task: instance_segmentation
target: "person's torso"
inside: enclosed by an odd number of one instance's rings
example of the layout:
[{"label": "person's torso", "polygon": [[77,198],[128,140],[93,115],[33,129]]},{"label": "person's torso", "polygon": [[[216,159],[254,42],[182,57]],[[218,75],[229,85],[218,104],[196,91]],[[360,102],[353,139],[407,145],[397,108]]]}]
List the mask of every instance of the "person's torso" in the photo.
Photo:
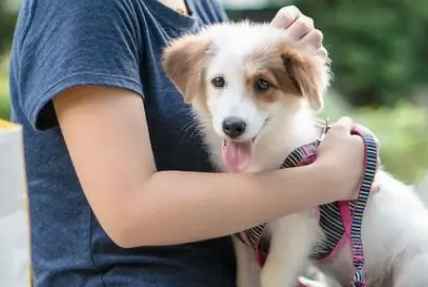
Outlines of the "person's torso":
[{"label": "person's torso", "polygon": [[[108,238],[91,211],[77,178],[59,128],[54,128],[43,132],[34,130],[24,114],[19,98],[19,76],[26,67],[18,65],[19,45],[14,44],[11,66],[11,84],[13,119],[23,125],[25,136],[25,146],[32,230],[33,260],[36,286],[49,287],[130,286],[175,286],[179,287],[204,286],[234,286],[235,264],[232,245],[229,238],[214,239],[196,243],[167,247],[149,247],[130,249],[120,249]],[[142,27],[146,27],[146,33],[141,34],[144,52],[141,58],[141,75],[145,98],[145,106],[153,151],[158,170],[213,171],[198,133],[194,130],[188,106],[184,104],[181,96],[174,87],[165,77],[160,64],[161,51],[170,38],[200,29],[203,24],[224,21],[224,16],[215,1],[202,0],[188,1],[188,8],[193,13],[192,17],[181,15],[154,0],[137,0],[133,5],[136,12],[135,19]],[[16,36],[20,34],[21,25],[27,21],[34,1],[24,1],[18,23]]]}]

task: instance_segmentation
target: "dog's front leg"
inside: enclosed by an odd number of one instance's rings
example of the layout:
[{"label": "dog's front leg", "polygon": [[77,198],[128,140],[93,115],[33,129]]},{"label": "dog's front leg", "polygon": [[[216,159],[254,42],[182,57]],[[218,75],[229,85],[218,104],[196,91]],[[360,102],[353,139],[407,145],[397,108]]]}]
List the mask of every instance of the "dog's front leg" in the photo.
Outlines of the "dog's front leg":
[{"label": "dog's front leg", "polygon": [[304,273],[304,269],[307,265],[309,253],[311,249],[317,241],[320,235],[318,227],[315,219],[306,214],[295,214],[280,219],[270,224],[268,228],[272,235],[269,254],[261,273],[261,287],[295,287],[299,276]]},{"label": "dog's front leg", "polygon": [[259,279],[260,269],[257,264],[255,260],[254,254],[251,253],[248,247],[244,244],[235,236],[233,236],[233,241],[235,250],[235,254],[237,263],[237,287],[260,287]]}]

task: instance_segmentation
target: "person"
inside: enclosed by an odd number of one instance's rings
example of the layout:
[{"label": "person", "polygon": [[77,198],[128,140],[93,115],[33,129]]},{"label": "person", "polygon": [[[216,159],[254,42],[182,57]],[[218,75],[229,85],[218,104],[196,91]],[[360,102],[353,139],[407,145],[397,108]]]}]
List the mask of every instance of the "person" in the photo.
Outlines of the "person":
[{"label": "person", "polygon": [[[11,59],[10,82],[13,120],[23,126],[29,194],[34,287],[111,287],[184,287],[235,287],[235,261],[230,235],[242,230],[309,207],[341,199],[355,198],[358,182],[363,171],[355,167],[362,163],[363,145],[359,138],[351,136],[352,121],[344,118],[332,128],[321,146],[318,160],[310,166],[253,174],[235,174],[215,173],[192,122],[190,110],[161,69],[160,60],[163,49],[172,38],[197,31],[204,25],[226,21],[227,17],[220,2],[211,0],[106,0],[72,1],[25,0],[20,11],[16,28]],[[298,41],[303,41],[325,53],[321,32],[314,28],[313,21],[294,7],[284,7],[272,21],[272,25],[285,29]]]}]

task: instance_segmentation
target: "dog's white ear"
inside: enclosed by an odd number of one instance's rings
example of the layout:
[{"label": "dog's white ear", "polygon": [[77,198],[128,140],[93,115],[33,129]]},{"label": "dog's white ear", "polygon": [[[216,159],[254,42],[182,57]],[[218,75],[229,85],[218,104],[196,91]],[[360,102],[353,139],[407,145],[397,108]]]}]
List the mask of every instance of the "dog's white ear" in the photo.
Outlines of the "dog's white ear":
[{"label": "dog's white ear", "polygon": [[324,104],[323,95],[328,85],[329,72],[327,66],[323,66],[323,63],[317,61],[316,56],[311,55],[292,49],[284,49],[282,55],[281,55],[283,63],[291,84],[297,93],[307,98],[311,108],[317,111],[321,110]]},{"label": "dog's white ear", "polygon": [[172,42],[163,52],[163,57],[162,62],[163,68],[167,76],[174,84],[184,97],[185,102],[190,103],[196,97],[198,93],[202,92],[203,86],[203,69],[205,57],[210,45],[209,39],[205,37],[196,35],[187,35]]}]

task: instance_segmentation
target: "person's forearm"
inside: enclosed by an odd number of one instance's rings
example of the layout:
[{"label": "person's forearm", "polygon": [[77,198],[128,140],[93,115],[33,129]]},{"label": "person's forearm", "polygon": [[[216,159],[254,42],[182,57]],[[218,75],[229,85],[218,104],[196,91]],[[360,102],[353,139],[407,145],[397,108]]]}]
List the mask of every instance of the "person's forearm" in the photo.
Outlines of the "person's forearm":
[{"label": "person's forearm", "polygon": [[[126,247],[164,245],[178,244],[229,235],[265,222],[314,206],[331,201],[325,191],[329,184],[323,176],[321,169],[312,164],[311,166],[254,174],[249,173],[237,174],[215,173],[200,173],[169,171],[155,173],[142,192],[131,200],[122,236],[122,245]],[[282,187],[278,184],[287,182]]]}]

